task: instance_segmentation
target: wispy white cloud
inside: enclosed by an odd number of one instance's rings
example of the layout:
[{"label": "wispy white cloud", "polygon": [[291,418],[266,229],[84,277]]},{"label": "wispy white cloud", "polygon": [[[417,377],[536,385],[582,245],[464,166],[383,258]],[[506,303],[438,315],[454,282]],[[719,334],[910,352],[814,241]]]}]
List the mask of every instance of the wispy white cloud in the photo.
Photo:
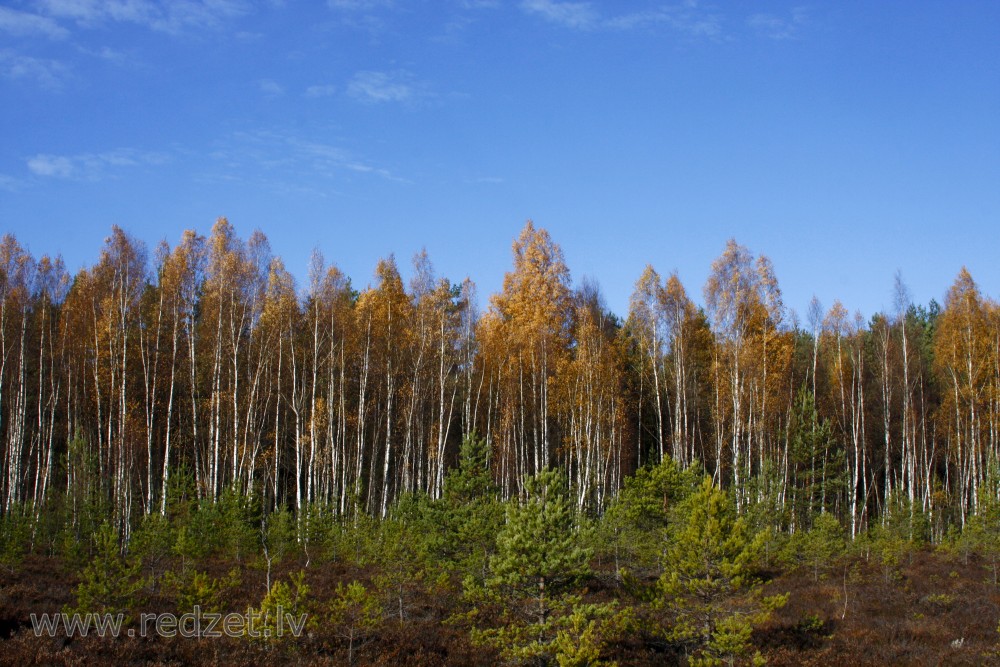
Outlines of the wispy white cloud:
[{"label": "wispy white cloud", "polygon": [[394,3],[393,0],[328,0],[327,4],[331,9],[354,12],[365,12],[387,7],[391,7]]},{"label": "wispy white cloud", "polygon": [[371,38],[377,40],[382,38],[392,22],[397,9],[401,7],[408,12],[412,3],[402,2],[397,4],[397,0],[327,0],[327,5],[336,17],[336,21],[347,28],[368,34]]},{"label": "wispy white cloud", "polygon": [[665,10],[660,9],[647,11],[636,12],[609,17],[602,22],[606,28],[614,30],[629,30],[657,24],[669,23],[669,13]]},{"label": "wispy white cloud", "polygon": [[23,183],[21,180],[4,174],[0,174],[0,190],[11,192],[16,192],[22,189]]},{"label": "wispy white cloud", "polygon": [[26,164],[29,171],[36,176],[77,180],[92,181],[101,180],[119,169],[164,164],[169,158],[162,153],[146,152],[126,148],[100,153],[90,153],[71,155],[38,154],[27,159]]},{"label": "wispy white cloud", "polygon": [[482,9],[493,9],[501,6],[500,0],[458,0],[457,4],[461,7],[465,9],[477,10]]},{"label": "wispy white cloud", "polygon": [[538,15],[547,20],[572,29],[591,29],[598,26],[601,20],[600,14],[595,10],[591,3],[585,2],[573,2],[554,0],[524,0],[521,4],[522,9],[528,13]]},{"label": "wispy white cloud", "polygon": [[141,0],[134,2],[127,0],[39,0],[38,5],[44,13],[56,18],[71,20],[86,24],[95,24],[106,20],[138,22],[145,20],[150,16],[152,7],[150,3],[145,0]]},{"label": "wispy white cloud", "polygon": [[452,0],[447,4],[451,5],[448,17],[441,26],[439,32],[428,35],[430,40],[439,43],[468,45],[466,32],[472,26],[481,21],[488,20],[492,11],[502,8],[503,4],[498,0]]},{"label": "wispy white cloud", "polygon": [[659,19],[676,31],[694,37],[715,39],[722,37],[723,32],[721,15],[713,10],[702,6],[695,0],[689,0],[683,4],[664,8],[659,11]]},{"label": "wispy white cloud", "polygon": [[283,86],[277,82],[271,79],[262,79],[258,81],[259,91],[266,97],[274,98],[282,96],[285,91]]},{"label": "wispy white cloud", "polygon": [[72,176],[74,172],[73,160],[67,157],[43,154],[40,154],[28,159],[27,164],[29,170],[36,175],[48,177],[57,177],[68,178]]},{"label": "wispy white cloud", "polygon": [[4,7],[0,7],[0,31],[16,36],[42,36],[54,39],[65,38],[70,32],[50,18],[32,13]]},{"label": "wispy white cloud", "polygon": [[388,180],[399,182],[408,182],[404,179],[396,176],[389,170],[383,167],[377,166],[355,156],[349,151],[339,147],[320,142],[289,138],[288,143],[300,157],[313,162],[314,166],[323,169],[345,169],[355,172],[375,175]]},{"label": "wispy white cloud", "polygon": [[59,61],[22,55],[6,50],[0,50],[0,76],[10,79],[27,81],[51,90],[57,90],[61,89],[69,76],[69,68]]},{"label": "wispy white cloud", "polygon": [[216,28],[224,21],[247,13],[250,8],[243,0],[39,0],[40,10],[54,19],[71,21],[83,26],[93,26],[111,22],[131,23],[167,33],[179,33],[190,28]]},{"label": "wispy white cloud", "polygon": [[307,87],[305,91],[305,97],[314,99],[317,98],[328,97],[334,95],[337,91],[337,87],[330,84],[318,84]]},{"label": "wispy white cloud", "polygon": [[80,51],[85,54],[119,66],[130,66],[134,67],[139,66],[137,56],[105,46],[97,49],[80,48]]},{"label": "wispy white cloud", "polygon": [[792,8],[790,17],[785,17],[772,14],[758,13],[751,15],[747,20],[747,25],[761,36],[776,40],[797,39],[801,28],[808,22],[807,10],[802,7]]},{"label": "wispy white cloud", "polygon": [[221,174],[212,174],[213,179],[228,180],[235,177],[242,180],[257,179],[263,184],[274,187],[295,181],[301,183],[311,183],[342,180],[346,172],[372,175],[389,181],[408,182],[388,169],[359,156],[349,149],[322,141],[318,141],[279,131],[238,132],[221,143],[210,155],[225,171]]},{"label": "wispy white cloud", "polygon": [[656,26],[663,26],[694,37],[716,38],[722,34],[721,17],[716,13],[703,7],[695,0],[689,0],[677,5],[665,5],[649,10],[616,14],[602,13],[594,3],[557,0],[522,0],[520,7],[525,13],[538,16],[568,29],[584,31],[611,30],[621,31]]},{"label": "wispy white cloud", "polygon": [[362,71],[354,74],[347,87],[347,94],[354,99],[368,103],[385,103],[389,102],[404,103],[412,103],[421,98],[427,97],[427,93],[419,84],[415,83],[410,75],[403,71],[390,72],[374,71]]}]

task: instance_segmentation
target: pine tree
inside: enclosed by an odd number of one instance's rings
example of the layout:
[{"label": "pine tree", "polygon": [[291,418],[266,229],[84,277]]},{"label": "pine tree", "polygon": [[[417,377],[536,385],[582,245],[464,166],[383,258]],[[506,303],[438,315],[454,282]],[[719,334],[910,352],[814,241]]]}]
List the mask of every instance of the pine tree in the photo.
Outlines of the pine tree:
[{"label": "pine tree", "polygon": [[141,576],[142,561],[137,559],[127,558],[122,554],[117,532],[109,523],[104,523],[98,530],[94,537],[94,556],[88,565],[84,568],[80,583],[75,590],[77,605],[69,612],[90,613],[125,613],[127,620],[132,620],[130,615],[137,605],[137,597],[147,583]]},{"label": "pine tree", "polygon": [[992,489],[987,486],[980,491],[979,512],[968,519],[965,529],[962,534],[962,540],[969,549],[978,552],[987,563],[994,587],[998,584],[998,573],[1000,573],[1000,502]]},{"label": "pine tree", "polygon": [[596,664],[603,643],[625,626],[627,615],[614,605],[584,605],[579,596],[572,593],[575,584],[588,574],[590,551],[581,547],[565,479],[559,471],[549,469],[525,480],[526,500],[523,505],[510,504],[506,522],[498,537],[497,552],[490,561],[491,576],[483,589],[467,587],[467,596],[484,606],[492,606],[498,615],[499,626],[472,630],[473,641],[498,648],[506,660],[518,663],[549,664],[553,659],[562,664]]},{"label": "pine tree", "polygon": [[498,552],[490,561],[492,576],[489,585],[494,588],[507,590],[514,594],[536,591],[540,617],[544,618],[546,605],[545,597],[565,590],[589,572],[590,551],[580,546],[566,482],[561,471],[549,469],[525,480],[527,500],[523,505],[512,504],[508,506],[507,522],[498,536]]},{"label": "pine tree", "polygon": [[712,665],[732,660],[746,653],[753,625],[762,622],[773,608],[782,605],[787,595],[761,599],[760,583],[754,576],[754,565],[762,546],[761,536],[750,536],[745,520],[737,517],[734,504],[728,494],[714,487],[707,477],[700,490],[685,501],[681,513],[685,520],[667,546],[664,562],[665,570],[659,581],[660,595],[658,605],[668,610],[670,618],[668,637],[690,651],[693,663]]},{"label": "pine tree", "polygon": [[355,651],[370,639],[371,635],[380,624],[382,615],[378,599],[359,582],[353,581],[345,587],[341,583],[337,583],[336,594],[329,604],[329,619],[334,635],[347,642],[348,654],[348,665],[353,665]]},{"label": "pine tree", "polygon": [[668,454],[657,466],[639,468],[634,475],[625,479],[623,487],[601,519],[599,544],[611,551],[616,565],[616,572],[626,569],[652,570],[659,566],[662,548],[669,522],[676,505],[698,488],[699,473],[697,468],[682,470]]},{"label": "pine tree", "polygon": [[835,500],[841,497],[846,487],[845,471],[846,467],[843,451],[836,446],[829,422],[820,418],[815,406],[815,396],[803,386],[797,394],[789,425],[790,470],[792,489],[791,505],[793,528],[797,530],[808,530],[812,525],[815,517],[826,512],[835,505]]},{"label": "pine tree", "polygon": [[379,573],[374,579],[374,584],[384,598],[386,617],[395,617],[401,628],[407,620],[410,608],[418,592],[432,589],[447,580],[447,572],[436,566],[430,555],[431,540],[425,527],[427,495],[408,494],[398,499],[389,516],[378,523],[375,536],[376,546],[374,554]]},{"label": "pine tree", "polygon": [[815,517],[811,527],[808,531],[802,530],[796,532],[788,543],[789,555],[793,560],[798,560],[807,565],[813,570],[814,581],[819,581],[820,571],[824,566],[829,566],[833,561],[844,553],[846,547],[843,528],[838,520],[830,513],[824,513]]},{"label": "pine tree", "polygon": [[493,480],[487,464],[488,444],[474,433],[464,439],[461,447],[459,465],[446,474],[442,498],[429,505],[429,518],[432,525],[431,546],[438,556],[456,565],[460,572],[477,577],[481,581],[485,579],[490,557],[495,552],[497,536],[503,524],[503,506],[498,499],[499,490]]},{"label": "pine tree", "polygon": [[250,634],[250,638],[272,643],[280,642],[301,631],[309,621],[314,605],[309,595],[311,589],[305,582],[305,571],[301,570],[296,574],[291,574],[288,582],[276,581],[265,595],[257,612],[260,624],[254,628],[259,633],[258,637]]}]

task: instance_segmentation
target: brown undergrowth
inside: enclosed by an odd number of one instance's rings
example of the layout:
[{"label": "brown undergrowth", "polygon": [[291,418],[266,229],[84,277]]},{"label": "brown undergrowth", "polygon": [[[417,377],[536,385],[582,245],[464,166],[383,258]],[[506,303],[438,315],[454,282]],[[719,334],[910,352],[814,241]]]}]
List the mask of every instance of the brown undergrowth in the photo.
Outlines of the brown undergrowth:
[{"label": "brown undergrowth", "polygon": [[[788,603],[753,633],[753,644],[770,665],[969,665],[1000,664],[1000,590],[982,561],[927,549],[910,554],[891,570],[863,557],[850,557],[824,569],[817,580],[812,569],[771,572],[766,593],[789,593]],[[75,576],[67,572],[58,559],[31,555],[14,568],[0,569],[0,665],[165,665],[348,664],[347,646],[321,615],[304,637],[275,644],[253,642],[240,638],[199,639],[151,637],[35,637],[29,615],[58,612],[74,601]],[[456,586],[417,591],[408,601],[404,619],[387,612],[374,630],[351,652],[354,665],[483,665],[495,663],[497,656],[470,643],[466,628],[447,620],[462,606]],[[648,624],[608,647],[607,657],[622,665],[669,665],[683,662],[681,653],[657,636],[655,614],[639,615]],[[312,601],[319,604],[335,595],[337,587],[356,580],[372,588],[378,572],[332,562],[313,563],[305,571]],[[260,603],[266,587],[265,572],[249,568],[242,571],[239,585],[227,591],[223,600],[228,610],[241,611]],[[595,601],[626,598],[606,576],[594,575],[585,598]],[[151,583],[140,610],[144,612],[176,611]],[[199,565],[212,576],[223,577],[233,564],[216,559]],[[289,561],[271,577],[287,579],[306,564]]]}]

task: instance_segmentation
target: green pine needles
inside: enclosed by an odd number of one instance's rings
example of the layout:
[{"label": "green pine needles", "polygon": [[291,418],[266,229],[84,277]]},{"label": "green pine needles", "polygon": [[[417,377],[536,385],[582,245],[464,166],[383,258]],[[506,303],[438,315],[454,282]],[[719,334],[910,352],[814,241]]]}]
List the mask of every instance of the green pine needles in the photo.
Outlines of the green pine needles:
[{"label": "green pine needles", "polygon": [[593,550],[584,547],[565,477],[559,470],[549,469],[525,480],[526,501],[521,504],[508,503],[506,523],[497,538],[496,554],[490,559],[490,574],[483,587],[468,585],[467,596],[476,606],[470,615],[475,625],[472,630],[472,641],[498,649],[505,660],[516,664],[601,665],[600,657],[606,643],[621,634],[630,623],[631,614],[618,608],[618,604],[583,604],[580,585],[591,573],[589,561]]},{"label": "green pine needles", "polygon": [[788,596],[761,597],[760,581],[755,576],[755,566],[763,545],[763,533],[751,534],[744,519],[737,517],[734,503],[727,493],[714,487],[710,479],[706,477],[700,490],[685,501],[681,512],[686,518],[673,534],[666,547],[664,558],[664,572],[659,581],[660,604],[668,613],[667,638],[682,645],[692,664],[713,665],[733,662],[747,653],[753,626],[764,621],[772,610],[783,605]]}]

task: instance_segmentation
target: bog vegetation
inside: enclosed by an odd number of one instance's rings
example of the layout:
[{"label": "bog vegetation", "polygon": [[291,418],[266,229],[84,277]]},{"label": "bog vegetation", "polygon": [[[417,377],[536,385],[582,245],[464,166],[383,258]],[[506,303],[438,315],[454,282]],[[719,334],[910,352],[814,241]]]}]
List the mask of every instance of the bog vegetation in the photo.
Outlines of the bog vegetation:
[{"label": "bog vegetation", "polygon": [[[864,590],[881,590],[881,602],[906,598],[905,618],[943,617],[975,598],[979,614],[967,635],[913,636],[910,649],[886,659],[942,659],[915,649],[964,651],[972,663],[995,658],[1000,566],[1000,309],[962,268],[942,305],[914,305],[897,277],[893,310],[865,320],[836,301],[826,312],[815,299],[803,321],[786,311],[771,262],[731,240],[713,264],[698,307],[676,275],[664,278],[648,265],[640,274],[624,321],[606,310],[594,283],[573,287],[558,244],[529,221],[513,244],[513,268],[481,312],[473,283],[436,277],[426,253],[417,254],[408,287],[391,257],[378,262],[374,283],[360,290],[315,252],[307,284],[300,289],[259,231],[244,240],[221,218],[207,238],[186,231],[177,245],[153,250],[114,227],[96,264],[70,277],[59,258],[33,258],[8,234],[0,243],[0,536],[9,655],[54,661],[64,647],[39,649],[25,630],[22,573],[58,572],[64,586],[35,610],[121,611],[131,623],[140,610],[255,609],[272,621],[277,609],[309,615],[304,639],[217,644],[210,655],[167,641],[151,658],[126,640],[79,639],[93,656],[216,661],[275,652],[330,663],[703,664],[828,662],[851,652],[836,643],[837,625],[879,614],[860,601]],[[969,577],[987,587],[969,593]]]}]

